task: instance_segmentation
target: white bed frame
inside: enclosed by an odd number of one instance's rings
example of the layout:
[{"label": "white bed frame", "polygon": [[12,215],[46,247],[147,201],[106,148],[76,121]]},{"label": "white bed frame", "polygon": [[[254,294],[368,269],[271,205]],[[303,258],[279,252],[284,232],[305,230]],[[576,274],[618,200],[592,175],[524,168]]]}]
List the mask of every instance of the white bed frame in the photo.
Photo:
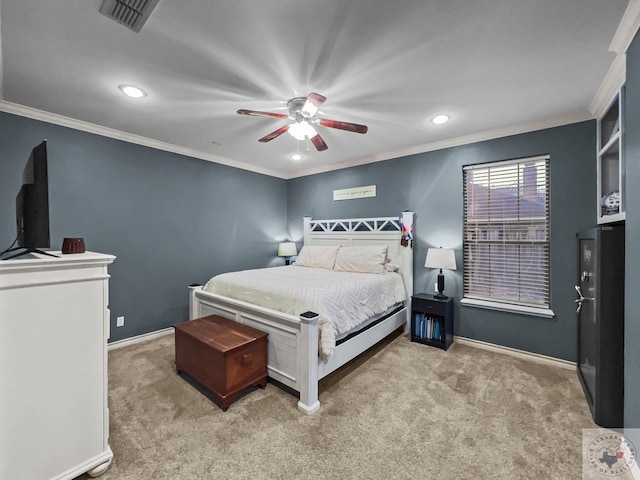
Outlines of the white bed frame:
[{"label": "white bed frame", "polygon": [[[268,376],[299,392],[298,408],[309,415],[320,408],[318,397],[318,381],[357,356],[402,326],[408,333],[409,324],[410,298],[413,293],[413,249],[410,241],[401,246],[402,228],[400,218],[394,217],[329,220],[313,220],[309,217],[304,217],[304,245],[387,245],[389,259],[400,267],[398,272],[403,276],[407,297],[404,308],[359,334],[338,345],[327,359],[320,359],[318,349],[318,318],[317,314],[296,316],[204,291],[201,286],[190,288],[190,319],[216,314],[253,327],[268,333]],[[413,224],[413,212],[402,212],[403,222]]]}]

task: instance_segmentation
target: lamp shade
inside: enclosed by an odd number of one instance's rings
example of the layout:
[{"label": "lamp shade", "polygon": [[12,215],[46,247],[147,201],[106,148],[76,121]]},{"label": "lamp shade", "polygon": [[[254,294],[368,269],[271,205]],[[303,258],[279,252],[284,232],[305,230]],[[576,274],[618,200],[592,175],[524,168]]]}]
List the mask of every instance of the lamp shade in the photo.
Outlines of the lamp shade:
[{"label": "lamp shade", "polygon": [[425,268],[434,268],[443,269],[456,270],[456,264],[454,250],[450,249],[436,248],[428,248],[425,264]]},{"label": "lamp shade", "polygon": [[278,256],[288,257],[297,255],[297,251],[296,244],[293,242],[283,242],[279,244],[278,251]]}]

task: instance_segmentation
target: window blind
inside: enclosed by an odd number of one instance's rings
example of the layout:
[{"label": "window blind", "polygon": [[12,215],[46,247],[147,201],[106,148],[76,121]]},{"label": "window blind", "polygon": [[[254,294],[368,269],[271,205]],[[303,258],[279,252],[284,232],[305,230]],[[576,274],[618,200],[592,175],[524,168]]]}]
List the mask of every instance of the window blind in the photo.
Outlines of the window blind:
[{"label": "window blind", "polygon": [[464,184],[464,217],[463,248],[464,268],[463,297],[500,302],[518,305],[548,308],[550,287],[549,269],[549,156],[543,156],[495,163],[467,166],[463,168]]}]

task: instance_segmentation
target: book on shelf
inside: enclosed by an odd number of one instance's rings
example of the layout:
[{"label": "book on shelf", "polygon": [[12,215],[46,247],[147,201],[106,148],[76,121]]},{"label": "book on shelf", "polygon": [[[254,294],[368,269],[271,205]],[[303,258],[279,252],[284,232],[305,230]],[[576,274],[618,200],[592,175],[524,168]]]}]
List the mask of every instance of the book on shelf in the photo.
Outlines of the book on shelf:
[{"label": "book on shelf", "polygon": [[422,326],[424,322],[424,315],[420,313],[416,313],[415,315],[414,313],[414,328],[413,335],[417,337],[421,337],[422,327]]},{"label": "book on shelf", "polygon": [[443,331],[443,319],[439,317],[433,317],[420,313],[415,313],[414,316],[413,330],[412,332],[413,336],[421,339],[443,341],[444,332]]}]

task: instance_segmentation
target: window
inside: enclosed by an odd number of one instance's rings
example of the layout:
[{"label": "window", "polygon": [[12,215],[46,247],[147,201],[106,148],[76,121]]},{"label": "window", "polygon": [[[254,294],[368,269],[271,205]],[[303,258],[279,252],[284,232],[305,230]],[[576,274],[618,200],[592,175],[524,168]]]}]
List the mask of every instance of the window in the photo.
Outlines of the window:
[{"label": "window", "polygon": [[505,310],[519,310],[518,306],[529,308],[531,314],[536,309],[545,309],[553,315],[549,308],[549,155],[487,164],[464,166],[464,228],[463,251],[464,259],[463,304],[475,304],[472,300],[499,308],[501,303]]}]

